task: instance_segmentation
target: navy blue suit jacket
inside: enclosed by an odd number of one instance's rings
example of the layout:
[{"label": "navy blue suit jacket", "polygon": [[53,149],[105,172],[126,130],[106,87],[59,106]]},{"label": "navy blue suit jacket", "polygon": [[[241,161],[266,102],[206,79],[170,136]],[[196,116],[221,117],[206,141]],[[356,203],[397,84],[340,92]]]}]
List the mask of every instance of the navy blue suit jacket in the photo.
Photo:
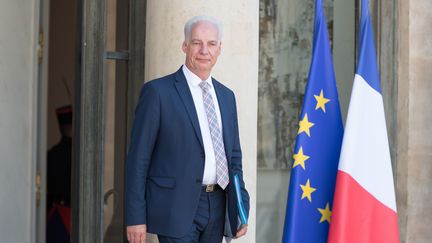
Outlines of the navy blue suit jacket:
[{"label": "navy blue suit jacket", "polygon": [[[174,237],[180,237],[186,234],[192,224],[197,208],[201,191],[205,159],[203,143],[197,114],[191,93],[181,67],[176,73],[145,83],[142,88],[139,101],[136,109],[126,167],[125,208],[125,215],[126,225],[147,224],[147,232]],[[242,168],[242,155],[240,145],[235,97],[232,91],[217,81],[213,79],[213,83],[218,100],[221,114],[224,142],[230,177],[230,182],[226,189],[228,216],[232,232],[236,232],[238,224],[236,200],[233,178],[235,174],[239,175],[243,200],[249,215],[249,195],[244,186]]]}]

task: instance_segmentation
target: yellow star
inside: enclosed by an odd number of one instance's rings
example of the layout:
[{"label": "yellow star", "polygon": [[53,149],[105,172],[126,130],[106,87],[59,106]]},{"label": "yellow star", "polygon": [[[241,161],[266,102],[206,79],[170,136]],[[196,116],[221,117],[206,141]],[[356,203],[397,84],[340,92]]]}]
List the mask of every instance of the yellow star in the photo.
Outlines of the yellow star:
[{"label": "yellow star", "polygon": [[293,155],[294,161],[293,168],[294,168],[299,165],[305,170],[305,161],[311,157],[308,156],[303,154],[303,151],[301,146],[298,152],[298,153]]},{"label": "yellow star", "polygon": [[307,114],[305,114],[304,118],[299,123],[299,127],[298,134],[301,134],[299,133],[304,132],[310,137],[310,129],[313,125],[314,127],[314,123],[309,122]]},{"label": "yellow star", "polygon": [[312,201],[311,196],[311,195],[315,190],[316,192],[316,188],[311,187],[310,184],[310,180],[308,179],[305,185],[301,185],[300,183],[300,186],[303,192],[302,195],[301,199],[304,199],[306,196],[310,202]]},{"label": "yellow star", "polygon": [[322,89],[319,96],[315,95],[314,96],[317,102],[315,110],[319,109],[320,108],[322,109],[324,113],[326,112],[325,109],[325,104],[329,102],[331,100],[326,98],[325,98],[323,94],[323,90]]},{"label": "yellow star", "polygon": [[322,215],[320,221],[321,224],[324,221],[328,221],[329,224],[331,220],[332,211],[331,213],[329,206],[329,203],[327,203],[325,209],[318,208],[318,210],[321,214]]}]

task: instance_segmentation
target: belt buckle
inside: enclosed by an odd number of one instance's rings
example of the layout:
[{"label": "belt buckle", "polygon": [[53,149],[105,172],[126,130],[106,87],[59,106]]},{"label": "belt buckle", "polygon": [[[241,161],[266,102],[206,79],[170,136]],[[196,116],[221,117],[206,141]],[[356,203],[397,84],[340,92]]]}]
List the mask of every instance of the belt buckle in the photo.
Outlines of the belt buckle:
[{"label": "belt buckle", "polygon": [[207,185],[206,188],[206,192],[213,192],[214,190],[214,186],[216,185]]}]

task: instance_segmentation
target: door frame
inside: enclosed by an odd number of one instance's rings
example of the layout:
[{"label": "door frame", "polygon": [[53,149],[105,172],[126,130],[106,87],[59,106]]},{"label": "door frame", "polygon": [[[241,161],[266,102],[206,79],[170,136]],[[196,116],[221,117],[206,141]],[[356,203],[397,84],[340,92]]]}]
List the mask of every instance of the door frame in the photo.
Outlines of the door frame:
[{"label": "door frame", "polygon": [[72,212],[72,227],[71,242],[103,242],[102,220],[103,210],[102,192],[103,172],[104,116],[104,81],[103,56],[105,45],[105,1],[101,0],[94,1],[82,0],[78,2],[78,22],[81,21],[81,31],[76,39],[81,39],[78,47],[81,51],[78,60],[81,59],[81,65],[77,66],[76,98],[74,124],[74,132],[72,174],[72,196],[71,200]]},{"label": "door frame", "polygon": [[34,204],[32,215],[33,220],[32,233],[32,242],[45,242],[46,238],[46,199],[47,163],[47,119],[48,85],[48,64],[49,26],[50,0],[39,0],[36,11],[38,13],[36,16],[36,44],[37,47],[35,64],[37,71],[35,79],[37,80],[36,91],[36,99],[34,103],[35,116],[37,121],[34,128],[35,132],[35,162],[32,170],[35,192],[32,197]]},{"label": "door frame", "polygon": [[[105,0],[79,0],[78,17],[81,27],[81,32],[77,36],[77,41],[81,51],[77,58],[77,68],[76,97],[74,124],[74,136],[72,172],[72,227],[71,242],[103,242],[103,225],[103,208],[104,150],[105,116],[105,67],[104,62],[109,56],[105,48],[106,38],[106,5]],[[129,0],[129,43],[128,70],[126,125],[126,130],[130,132],[134,107],[139,95],[139,88],[144,80],[144,60],[146,1],[134,0]]]}]

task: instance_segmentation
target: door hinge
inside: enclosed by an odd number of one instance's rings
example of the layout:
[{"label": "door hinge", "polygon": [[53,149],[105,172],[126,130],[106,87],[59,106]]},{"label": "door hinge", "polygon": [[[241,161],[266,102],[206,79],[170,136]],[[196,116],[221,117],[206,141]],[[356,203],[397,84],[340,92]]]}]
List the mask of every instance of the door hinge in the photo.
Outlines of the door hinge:
[{"label": "door hinge", "polygon": [[42,29],[41,28],[39,32],[38,49],[38,63],[41,64],[42,62],[43,57],[44,41],[44,34]]},{"label": "door hinge", "polygon": [[41,194],[41,178],[40,171],[38,171],[36,177],[36,206],[38,207],[40,206]]}]

